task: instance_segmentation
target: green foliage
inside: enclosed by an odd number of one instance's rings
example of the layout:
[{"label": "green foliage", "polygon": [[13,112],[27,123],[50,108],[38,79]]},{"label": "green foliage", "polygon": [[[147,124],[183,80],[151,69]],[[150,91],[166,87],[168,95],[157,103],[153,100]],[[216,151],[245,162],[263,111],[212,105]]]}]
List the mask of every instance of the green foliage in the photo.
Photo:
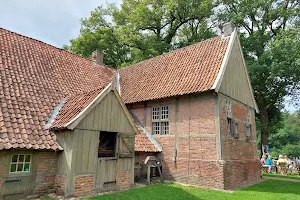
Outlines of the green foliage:
[{"label": "green foliage", "polygon": [[260,111],[259,117],[261,134],[261,140],[263,144],[268,144],[268,135],[271,135],[278,128],[277,125],[281,119],[280,114],[280,110],[284,101],[283,97],[287,95],[292,95],[296,97],[299,90],[300,72],[300,60],[299,47],[300,43],[299,36],[299,17],[300,5],[298,0],[285,1],[283,0],[258,0],[254,1],[244,0],[220,0],[221,8],[217,10],[216,19],[221,22],[231,20],[241,31],[240,37],[247,63],[247,65],[254,92]]},{"label": "green foliage", "polygon": [[300,110],[299,110],[292,114],[285,112],[282,114],[283,118],[282,122],[283,126],[283,127],[279,129],[276,133],[272,134],[269,138],[269,142],[271,146],[271,147],[270,151],[272,156],[277,157],[281,154],[282,155],[288,155],[291,157],[299,157],[300,155]]},{"label": "green foliage", "polygon": [[[93,50],[100,50],[105,54],[103,63],[117,68],[135,63],[208,38],[213,36],[216,26],[221,27],[224,22],[232,21],[239,31],[242,47],[246,60],[254,93],[260,112],[257,119],[259,141],[264,144],[268,144],[268,138],[277,135],[277,130],[283,127],[282,118],[280,111],[283,106],[284,97],[288,95],[299,99],[300,79],[300,16],[300,4],[298,0],[258,0],[254,1],[244,0],[213,0],[123,0],[120,10],[113,4],[108,3],[104,6],[100,6],[91,12],[90,17],[81,20],[81,28],[80,35],[76,38],[71,40],[71,46],[64,45],[64,49],[89,58]],[[281,148],[277,144],[276,148]]]},{"label": "green foliage", "polygon": [[97,49],[105,53],[104,59],[104,63],[114,67],[118,67],[141,61],[170,51],[179,47],[182,47],[211,37],[214,35],[211,29],[207,25],[207,20],[211,15],[214,6],[210,0],[202,0],[198,1],[190,0],[124,0],[119,10],[114,4],[106,4],[106,6],[100,6],[91,12],[91,17],[81,20],[81,29],[80,34],[77,38],[70,40],[71,46],[64,46],[64,49],[71,51],[82,56],[89,57],[93,51]]},{"label": "green foliage", "polygon": [[300,195],[299,186],[300,188],[300,182],[294,182],[274,180],[268,180],[251,186],[247,188],[233,192],[227,192],[215,190],[203,189],[198,187],[190,186],[184,186],[177,184],[172,183],[166,184],[156,184],[144,187],[135,188],[117,193],[111,194],[107,194],[100,196],[91,197],[85,199],[96,200],[135,200],[139,199],[146,200],[154,200],[152,199],[161,200],[169,199],[178,200],[209,200],[213,199],[232,200],[251,200],[264,199],[268,200],[277,199],[299,199]]}]

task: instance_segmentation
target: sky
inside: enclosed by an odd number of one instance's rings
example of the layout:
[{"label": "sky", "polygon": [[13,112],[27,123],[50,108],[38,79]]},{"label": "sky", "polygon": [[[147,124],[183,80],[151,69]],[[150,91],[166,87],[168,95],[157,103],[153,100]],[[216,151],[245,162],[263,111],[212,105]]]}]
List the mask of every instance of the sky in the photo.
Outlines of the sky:
[{"label": "sky", "polygon": [[[69,40],[78,36],[80,28],[80,24],[79,22],[80,18],[88,17],[91,11],[98,6],[105,3],[105,0],[0,0],[0,27],[37,39],[55,46],[60,47],[64,44],[69,44]],[[111,0],[107,2],[115,2],[119,7],[121,0]]]},{"label": "sky", "polygon": [[[63,44],[69,44],[69,40],[78,36],[80,28],[79,20],[82,18],[88,17],[93,9],[102,4],[105,4],[106,0],[0,0],[0,27],[37,39],[57,47],[62,47]],[[300,108],[286,103],[285,109],[292,112]],[[121,0],[109,0],[110,3],[115,3],[119,7]]]}]

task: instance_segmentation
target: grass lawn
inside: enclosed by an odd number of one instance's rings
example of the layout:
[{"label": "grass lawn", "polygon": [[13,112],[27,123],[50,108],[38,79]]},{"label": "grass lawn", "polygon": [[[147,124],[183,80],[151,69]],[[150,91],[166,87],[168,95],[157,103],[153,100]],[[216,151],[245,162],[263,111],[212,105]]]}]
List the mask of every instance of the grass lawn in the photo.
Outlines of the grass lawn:
[{"label": "grass lawn", "polygon": [[263,174],[263,176],[275,177],[282,178],[288,178],[293,179],[300,180],[300,176],[297,174],[290,174],[286,176],[279,174]]},{"label": "grass lawn", "polygon": [[159,184],[155,184],[147,187],[135,188],[117,193],[110,194],[88,198],[84,198],[87,200],[165,200],[169,199],[174,200],[209,200],[213,199],[222,200],[276,200],[281,200],[285,199],[292,200],[300,200],[300,182],[294,182],[274,180],[268,180],[263,182],[262,182],[244,189],[232,193],[221,191],[212,190],[204,189],[199,189],[198,187],[184,186],[177,184],[173,183]]}]

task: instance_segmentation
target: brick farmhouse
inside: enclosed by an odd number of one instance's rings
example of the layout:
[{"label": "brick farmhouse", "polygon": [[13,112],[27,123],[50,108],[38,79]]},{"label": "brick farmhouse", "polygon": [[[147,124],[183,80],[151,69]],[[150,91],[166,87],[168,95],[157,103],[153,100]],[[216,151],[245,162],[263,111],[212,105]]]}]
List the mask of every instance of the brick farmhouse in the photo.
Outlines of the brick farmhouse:
[{"label": "brick farmhouse", "polygon": [[258,110],[253,94],[237,33],[231,26],[227,25],[221,35],[130,66],[119,70],[108,67],[102,63],[103,55],[97,51],[93,53],[91,61],[79,56],[28,37],[0,28],[0,199],[17,199],[32,195],[37,196],[47,193],[54,192],[66,196],[81,196],[109,190],[116,190],[130,187],[134,182],[134,165],[142,165],[146,156],[155,155],[161,159],[163,175],[165,179],[182,183],[222,189],[234,189],[257,182],[260,177],[260,167],[257,153],[255,119],[255,114]]}]

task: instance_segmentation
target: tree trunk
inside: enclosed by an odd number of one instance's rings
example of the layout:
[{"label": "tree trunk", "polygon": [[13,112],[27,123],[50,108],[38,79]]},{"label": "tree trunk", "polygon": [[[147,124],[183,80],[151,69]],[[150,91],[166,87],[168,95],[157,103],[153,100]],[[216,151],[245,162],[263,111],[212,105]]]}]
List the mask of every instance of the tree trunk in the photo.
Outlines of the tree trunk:
[{"label": "tree trunk", "polygon": [[264,99],[262,95],[263,94],[259,94],[259,103],[260,113],[261,129],[261,145],[267,145],[268,143],[268,118],[267,105],[266,107]]}]

